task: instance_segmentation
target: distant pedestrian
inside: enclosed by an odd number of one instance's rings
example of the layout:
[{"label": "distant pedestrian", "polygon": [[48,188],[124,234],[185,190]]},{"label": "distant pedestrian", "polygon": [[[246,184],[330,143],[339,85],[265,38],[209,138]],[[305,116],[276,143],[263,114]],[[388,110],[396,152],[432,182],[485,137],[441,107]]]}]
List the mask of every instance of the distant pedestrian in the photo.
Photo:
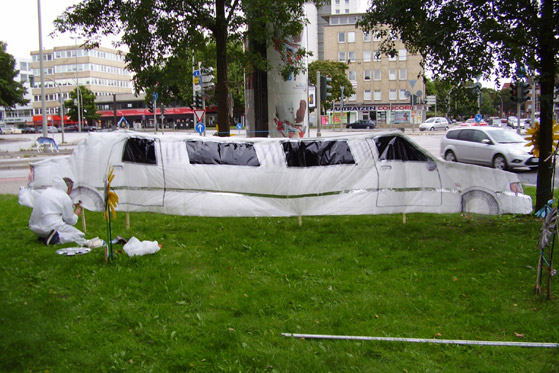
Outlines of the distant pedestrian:
[{"label": "distant pedestrian", "polygon": [[40,194],[35,201],[29,222],[29,228],[37,235],[39,240],[47,245],[62,244],[70,242],[75,242],[81,246],[85,243],[85,234],[73,226],[77,223],[82,208],[79,202],[75,207],[70,197],[73,186],[73,181],[69,178],[63,178],[57,177],[53,182],[53,187],[49,187]]}]

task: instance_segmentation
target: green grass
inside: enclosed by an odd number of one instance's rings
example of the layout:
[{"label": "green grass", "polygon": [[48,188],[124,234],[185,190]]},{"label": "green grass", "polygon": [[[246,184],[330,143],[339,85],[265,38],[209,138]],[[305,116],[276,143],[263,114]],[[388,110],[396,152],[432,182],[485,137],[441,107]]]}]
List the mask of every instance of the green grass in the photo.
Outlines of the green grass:
[{"label": "green grass", "polygon": [[[559,301],[534,294],[538,254],[536,247],[541,222],[531,216],[480,216],[409,214],[405,225],[401,215],[363,216],[304,217],[300,227],[297,218],[206,218],[167,216],[144,213],[131,214],[131,231],[124,230],[125,214],[118,214],[112,234],[144,240],[156,240],[163,245],[159,253],[137,258],[118,252],[113,263],[105,264],[103,249],[94,249],[90,254],[73,257],[56,256],[54,248],[41,245],[27,227],[30,209],[18,205],[16,196],[0,196],[3,233],[0,239],[0,371],[154,371],[324,372],[363,371],[385,372],[464,371],[488,372],[503,371],[559,371],[559,349],[292,339],[281,336],[283,332],[318,334],[540,342],[559,342]],[[105,224],[100,213],[87,213],[88,238],[105,235]],[[558,278],[553,278],[552,289],[555,296],[559,294]]]}]

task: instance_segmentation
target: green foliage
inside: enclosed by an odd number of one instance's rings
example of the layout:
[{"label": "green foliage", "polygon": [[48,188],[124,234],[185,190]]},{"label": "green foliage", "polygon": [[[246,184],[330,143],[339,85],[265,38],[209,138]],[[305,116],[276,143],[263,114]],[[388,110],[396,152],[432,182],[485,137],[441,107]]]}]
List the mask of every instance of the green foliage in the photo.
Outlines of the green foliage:
[{"label": "green foliage", "polygon": [[357,25],[366,30],[376,32],[382,37],[381,52],[389,54],[394,52],[394,36],[400,37],[410,52],[420,54],[424,59],[423,65],[437,77],[451,81],[457,84],[481,77],[485,79],[519,77],[521,71],[538,79],[541,87],[541,128],[542,154],[538,171],[537,209],[542,208],[551,196],[552,171],[551,160],[553,137],[552,123],[554,112],[553,93],[555,79],[559,70],[559,2],[554,0],[533,1],[529,0],[510,1],[506,0],[483,1],[473,0],[451,1],[429,0],[425,1],[385,0],[373,0],[367,13]]},{"label": "green foliage", "polygon": [[[80,107],[82,111],[82,120],[86,120],[90,124],[95,121],[99,119],[99,115],[97,112],[97,108],[95,102],[95,94],[85,86],[81,85],[79,86],[80,98]],[[78,107],[77,102],[78,94],[77,87],[69,93],[69,99],[64,102],[65,109],[67,114],[74,121],[78,121],[79,118],[78,113]]]},{"label": "green foliage", "polygon": [[[183,58],[188,55],[188,51],[203,51],[210,42],[214,42],[216,47],[216,85],[218,96],[218,123],[224,127],[219,129],[219,133],[226,136],[230,133],[227,125],[230,121],[230,104],[228,78],[228,65],[230,60],[227,54],[228,41],[240,42],[246,39],[248,28],[251,32],[250,38],[269,43],[274,39],[282,39],[299,34],[302,30],[303,12],[303,0],[286,0],[269,2],[260,0],[227,1],[221,0],[192,1],[188,2],[180,1],[154,0],[147,1],[123,0],[102,1],[98,0],[86,0],[69,8],[54,21],[58,32],[81,32],[86,39],[91,40],[100,35],[121,35],[121,44],[126,45],[129,51],[126,56],[129,69],[139,76],[135,89],[146,88],[153,89],[155,81],[167,82],[164,71],[169,67],[185,68],[187,63]],[[181,84],[180,79],[178,83],[168,84],[161,88],[163,93],[173,93],[170,97],[185,99],[186,94],[173,86]],[[302,69],[300,60],[294,59],[292,65],[285,69],[295,71]]]},{"label": "green foliage", "polygon": [[334,61],[325,61],[315,60],[308,65],[308,76],[310,84],[316,84],[316,75],[319,70],[322,76],[326,76],[332,78],[332,82],[330,84],[332,87],[331,91],[332,95],[329,100],[323,100],[321,97],[321,105],[326,109],[331,108],[334,101],[340,101],[342,96],[341,87],[344,87],[344,96],[348,97],[355,93],[353,86],[349,80],[346,71],[350,68],[346,63]]},{"label": "green foliage", "polygon": [[23,84],[15,80],[19,72],[16,68],[16,60],[12,55],[6,52],[6,43],[1,41],[0,42],[0,106],[6,108],[13,108],[16,104],[24,105],[28,103],[29,101],[25,99],[26,89]]},{"label": "green foliage", "polygon": [[[557,342],[559,303],[533,293],[538,255],[536,244],[541,222],[529,216],[480,216],[407,214],[407,224],[402,224],[402,215],[305,217],[300,227],[296,218],[208,218],[169,216],[145,213],[131,213],[131,231],[125,231],[125,216],[121,212],[113,222],[113,234],[162,243],[160,253],[135,258],[118,251],[114,262],[106,265],[102,248],[82,256],[70,257],[55,255],[56,248],[41,245],[27,227],[30,210],[17,204],[16,196],[0,196],[1,226],[8,227],[0,237],[0,307],[1,371],[189,371],[370,371],[556,371],[559,367],[558,349],[413,344],[384,342],[295,340],[280,336],[285,332],[301,333],[508,341]],[[105,224],[101,213],[86,212],[88,237],[104,236]],[[557,279],[552,279],[553,294],[559,291]]]}]

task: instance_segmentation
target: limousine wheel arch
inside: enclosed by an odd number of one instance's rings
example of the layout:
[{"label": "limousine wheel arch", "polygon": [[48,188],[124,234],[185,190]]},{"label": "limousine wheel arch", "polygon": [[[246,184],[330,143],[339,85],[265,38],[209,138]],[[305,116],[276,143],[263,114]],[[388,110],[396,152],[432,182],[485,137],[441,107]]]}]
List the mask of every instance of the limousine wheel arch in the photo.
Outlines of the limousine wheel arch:
[{"label": "limousine wheel arch", "polygon": [[72,200],[79,200],[83,202],[85,206],[93,206],[94,211],[103,211],[105,206],[103,197],[94,189],[88,187],[82,186],[78,186],[72,190],[71,194]]},{"label": "limousine wheel arch", "polygon": [[497,201],[494,196],[484,191],[480,190],[474,190],[467,192],[462,195],[462,211],[465,212],[479,213],[491,215],[495,215],[499,214],[500,209]]}]

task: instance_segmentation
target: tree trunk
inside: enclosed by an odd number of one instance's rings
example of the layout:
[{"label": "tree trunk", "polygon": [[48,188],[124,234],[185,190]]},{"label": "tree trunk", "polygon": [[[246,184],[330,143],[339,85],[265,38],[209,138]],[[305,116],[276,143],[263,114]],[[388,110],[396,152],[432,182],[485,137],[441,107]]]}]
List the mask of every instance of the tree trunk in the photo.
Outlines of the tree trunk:
[{"label": "tree trunk", "polygon": [[540,210],[553,196],[552,184],[553,172],[552,145],[553,147],[553,105],[554,83],[556,72],[556,67],[554,63],[554,59],[556,52],[554,47],[553,0],[543,0],[542,13],[542,18],[540,24],[541,30],[539,40],[539,55],[541,59],[540,66],[541,77],[540,78],[541,95],[540,132],[539,138],[540,150],[540,157],[538,171],[535,211]]},{"label": "tree trunk", "polygon": [[230,123],[232,119],[229,116],[229,106],[228,95],[229,91],[228,82],[227,45],[227,21],[225,15],[225,0],[216,0],[216,23],[215,34],[217,54],[217,81],[218,103],[218,116],[217,129],[219,136],[227,137],[230,136]]}]

